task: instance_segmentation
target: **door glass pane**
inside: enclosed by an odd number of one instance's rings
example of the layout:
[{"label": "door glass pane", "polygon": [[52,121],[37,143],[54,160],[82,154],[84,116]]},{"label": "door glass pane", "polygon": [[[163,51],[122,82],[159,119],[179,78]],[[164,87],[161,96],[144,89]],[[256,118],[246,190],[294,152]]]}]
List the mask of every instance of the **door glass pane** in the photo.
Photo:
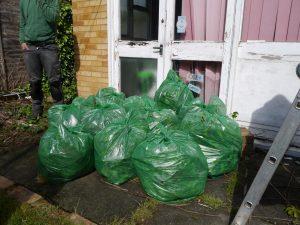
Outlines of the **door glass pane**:
[{"label": "door glass pane", "polygon": [[127,14],[127,0],[120,0],[121,16],[121,36],[124,37],[122,36],[127,36],[128,31],[127,26],[128,15]]},{"label": "door glass pane", "polygon": [[147,7],[147,0],[134,0],[134,5],[140,6],[143,7]]},{"label": "door glass pane", "polygon": [[135,58],[129,58],[121,57],[121,91],[124,92],[126,96],[141,95],[145,94],[153,98],[156,90],[157,64],[157,59]]},{"label": "door glass pane", "polygon": [[147,40],[148,35],[149,37],[148,30],[148,26],[149,22],[148,19],[147,12],[140,11],[136,10],[133,10],[133,17],[135,18],[133,22],[134,22],[133,27],[134,25],[133,33],[134,39],[143,40]]},{"label": "door glass pane", "polygon": [[182,80],[187,84],[192,91],[195,97],[198,97],[205,102],[208,103],[210,99],[210,97],[219,95],[220,78],[221,70],[221,62],[215,62],[193,61],[184,61],[174,60],[173,63],[173,69],[177,71]]},{"label": "door glass pane", "polygon": [[159,0],[120,0],[121,14],[121,36],[122,40],[138,40],[142,41],[157,40],[158,38],[158,28],[159,6]]},{"label": "door glass pane", "polygon": [[223,41],[224,37],[225,19],[227,0],[176,0],[175,23],[175,40],[191,40],[214,41]]}]

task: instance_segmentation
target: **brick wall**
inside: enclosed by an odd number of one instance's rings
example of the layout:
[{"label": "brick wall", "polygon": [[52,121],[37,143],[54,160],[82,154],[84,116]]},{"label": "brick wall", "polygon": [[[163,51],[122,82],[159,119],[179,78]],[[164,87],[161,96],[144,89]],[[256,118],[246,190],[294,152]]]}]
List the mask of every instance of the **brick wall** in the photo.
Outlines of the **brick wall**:
[{"label": "brick wall", "polygon": [[72,0],[74,33],[76,41],[76,57],[77,77],[78,91],[79,95],[85,97],[96,93],[101,88],[108,87],[108,67],[107,22],[107,9],[106,0]]},{"label": "brick wall", "polygon": [[[4,58],[6,70],[8,78],[8,90],[14,89],[25,84],[27,80],[27,76],[24,65],[23,56],[18,39],[19,12],[19,0],[0,0],[0,19],[2,38]],[[1,73],[0,82],[0,91],[5,91],[6,87],[5,83],[6,77]]]}]

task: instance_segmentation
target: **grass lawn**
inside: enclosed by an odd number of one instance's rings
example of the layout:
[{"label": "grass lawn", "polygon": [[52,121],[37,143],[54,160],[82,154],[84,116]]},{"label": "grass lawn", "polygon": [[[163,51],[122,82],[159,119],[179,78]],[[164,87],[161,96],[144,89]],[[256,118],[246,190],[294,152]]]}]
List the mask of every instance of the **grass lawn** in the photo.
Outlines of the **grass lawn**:
[{"label": "grass lawn", "polygon": [[22,204],[8,196],[2,191],[0,191],[0,224],[3,225],[63,225],[71,225],[75,224],[68,219],[68,214],[54,206],[50,205],[45,202],[40,202],[33,206],[25,203]]}]

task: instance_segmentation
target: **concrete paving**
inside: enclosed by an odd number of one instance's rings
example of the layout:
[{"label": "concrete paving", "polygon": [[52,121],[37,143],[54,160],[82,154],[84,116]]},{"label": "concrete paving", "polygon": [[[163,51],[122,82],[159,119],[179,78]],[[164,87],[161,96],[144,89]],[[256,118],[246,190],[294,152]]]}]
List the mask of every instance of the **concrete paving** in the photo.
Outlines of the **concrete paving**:
[{"label": "concrete paving", "polygon": [[[84,177],[62,185],[40,184],[36,181],[37,173],[37,154],[38,144],[36,143],[20,149],[0,153],[0,175],[4,176],[12,180],[17,184],[20,184],[41,195],[49,201],[61,207],[67,211],[77,213],[98,224],[108,224],[117,218],[129,219],[134,211],[147,199],[147,195],[143,191],[137,179],[132,180],[120,186],[109,185],[101,176],[94,172]],[[151,219],[143,222],[146,225],[200,225],[229,224],[245,193],[256,173],[262,159],[263,155],[259,153],[255,153],[247,160],[241,163],[238,174],[238,182],[235,188],[233,197],[230,204],[217,210],[211,209],[195,200],[188,204],[177,206],[172,206],[161,204],[158,205]],[[300,197],[300,186],[295,180],[295,174],[299,174],[299,169],[290,163],[290,166],[286,165],[286,168],[279,169],[272,181],[272,185],[268,188],[260,205],[255,211],[254,215],[248,223],[257,225],[268,224],[291,224],[291,220],[284,212],[286,202],[299,205]],[[230,176],[226,175],[217,179],[209,180],[206,187],[206,193],[213,195],[223,200],[228,202],[226,191]],[[291,170],[294,176],[289,176],[286,169]]]}]

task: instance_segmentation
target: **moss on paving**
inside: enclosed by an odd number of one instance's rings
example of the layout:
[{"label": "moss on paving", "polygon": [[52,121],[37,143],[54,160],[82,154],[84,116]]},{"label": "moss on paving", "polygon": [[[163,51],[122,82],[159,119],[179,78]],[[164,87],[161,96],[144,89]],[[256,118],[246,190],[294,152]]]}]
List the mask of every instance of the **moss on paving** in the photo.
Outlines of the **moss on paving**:
[{"label": "moss on paving", "polygon": [[288,215],[290,217],[293,219],[293,224],[298,225],[300,225],[300,208],[296,206],[290,205],[286,207],[285,210],[285,211]]},{"label": "moss on paving", "polygon": [[226,191],[227,200],[231,201],[232,197],[233,199],[233,195],[234,193],[235,187],[237,184],[238,179],[237,172],[238,171],[235,171],[231,173],[230,176],[227,186]]},{"label": "moss on paving", "polygon": [[199,198],[199,200],[201,203],[206,205],[214,209],[218,209],[225,206],[225,204],[222,199],[221,199],[210,194],[202,194]]},{"label": "moss on paving", "polygon": [[24,203],[22,204],[18,202],[4,193],[4,191],[0,191],[0,224],[13,225],[71,225],[75,225],[67,218],[67,214],[60,210],[56,207],[45,203],[34,206]]},{"label": "moss on paving", "polygon": [[145,223],[146,221],[151,219],[159,203],[156,201],[152,199],[148,199],[139,206],[132,214],[129,220],[126,221],[124,218],[114,218],[114,220],[108,225],[137,225]]}]

